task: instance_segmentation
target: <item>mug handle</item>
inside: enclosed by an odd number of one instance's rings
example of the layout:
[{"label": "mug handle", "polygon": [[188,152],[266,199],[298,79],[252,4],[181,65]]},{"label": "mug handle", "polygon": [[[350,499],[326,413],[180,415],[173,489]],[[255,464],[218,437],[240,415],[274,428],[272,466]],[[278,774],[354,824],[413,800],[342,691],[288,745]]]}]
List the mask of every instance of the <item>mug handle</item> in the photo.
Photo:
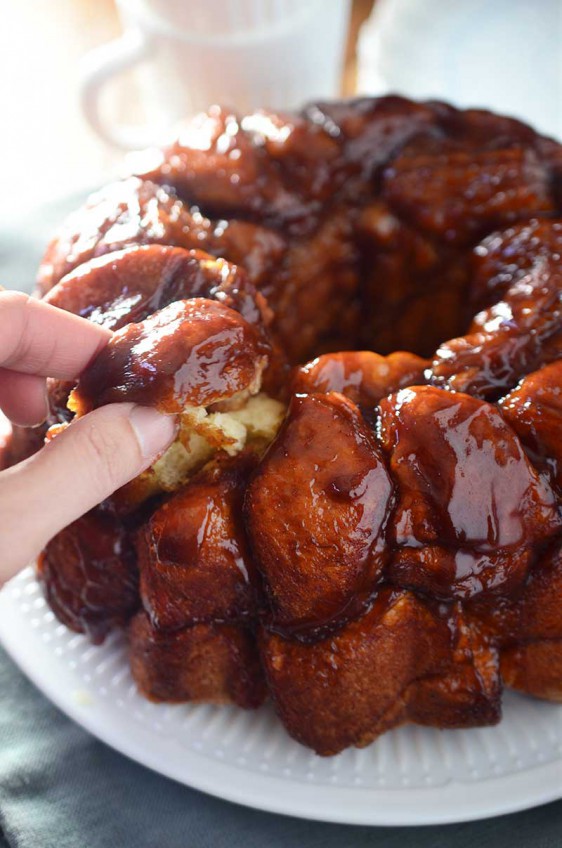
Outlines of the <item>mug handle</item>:
[{"label": "mug handle", "polygon": [[82,60],[80,72],[80,98],[83,111],[89,124],[100,137],[109,144],[125,150],[131,150],[149,146],[151,142],[149,138],[142,138],[142,131],[135,126],[115,127],[108,124],[103,118],[100,111],[100,95],[103,88],[113,77],[147,58],[150,52],[150,41],[139,28],[129,30],[120,37],[108,43],[91,50]]}]

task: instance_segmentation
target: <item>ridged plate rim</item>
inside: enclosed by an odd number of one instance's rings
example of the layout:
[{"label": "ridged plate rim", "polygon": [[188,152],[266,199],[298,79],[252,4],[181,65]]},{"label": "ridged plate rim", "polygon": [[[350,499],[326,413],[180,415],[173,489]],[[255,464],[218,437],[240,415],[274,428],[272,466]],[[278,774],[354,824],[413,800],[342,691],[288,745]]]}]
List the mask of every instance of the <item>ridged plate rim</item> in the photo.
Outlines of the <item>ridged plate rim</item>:
[{"label": "ridged plate rim", "polygon": [[[512,773],[471,782],[450,779],[445,784],[426,788],[404,787],[393,789],[334,786],[301,780],[293,776],[284,778],[253,770],[191,750],[183,757],[174,735],[166,736],[137,721],[130,721],[126,711],[117,707],[112,698],[98,697],[91,701],[76,696],[85,689],[82,676],[53,651],[47,631],[60,632],[61,626],[52,618],[30,628],[33,612],[24,613],[15,597],[27,588],[33,591],[36,584],[33,569],[29,568],[8,584],[0,594],[0,640],[8,653],[26,675],[62,712],[97,738],[133,760],[179,782],[223,799],[261,810],[328,822],[352,824],[393,826],[441,824],[479,819],[517,811],[562,798],[562,753],[551,761]],[[550,705],[553,737],[561,739],[557,751],[562,750],[562,706]],[[77,656],[92,648],[85,641],[78,644]],[[98,658],[101,662],[110,649],[100,645]],[[95,684],[90,690],[96,694]]]}]

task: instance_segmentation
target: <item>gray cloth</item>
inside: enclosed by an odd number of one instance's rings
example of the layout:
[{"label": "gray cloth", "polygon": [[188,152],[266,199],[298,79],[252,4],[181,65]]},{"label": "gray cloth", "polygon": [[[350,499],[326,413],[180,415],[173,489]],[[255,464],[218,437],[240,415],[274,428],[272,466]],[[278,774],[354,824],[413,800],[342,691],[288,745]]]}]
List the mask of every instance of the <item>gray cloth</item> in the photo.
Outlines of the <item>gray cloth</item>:
[{"label": "gray cloth", "polygon": [[[376,846],[380,848],[474,848],[559,848],[562,844],[562,801],[533,810],[478,823],[412,829],[352,827],[316,823],[254,811],[203,795],[164,778],[124,758],[77,727],[37,692],[0,648],[0,848],[191,848],[328,848]],[[53,205],[3,229],[0,239],[0,281],[6,286],[30,291],[46,236],[61,218],[80,203],[81,198],[72,198]]]},{"label": "gray cloth", "polygon": [[407,848],[558,848],[562,845],[562,801],[529,811],[482,822],[412,829],[353,827],[316,823],[254,811],[209,797],[164,778],[132,762],[91,737],[63,715],[36,691],[0,649],[0,827],[10,848],[190,848],[367,848]]}]

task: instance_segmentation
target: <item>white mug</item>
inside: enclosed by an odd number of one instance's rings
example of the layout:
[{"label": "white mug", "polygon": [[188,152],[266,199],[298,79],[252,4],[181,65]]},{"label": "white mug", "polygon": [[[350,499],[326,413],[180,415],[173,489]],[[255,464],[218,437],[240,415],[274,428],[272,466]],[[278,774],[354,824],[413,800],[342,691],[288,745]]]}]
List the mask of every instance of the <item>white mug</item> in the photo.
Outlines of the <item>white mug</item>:
[{"label": "white mug", "polygon": [[[217,103],[246,112],[259,107],[293,110],[308,100],[334,97],[339,94],[349,15],[350,0],[116,0],[125,31],[122,37],[89,53],[84,60],[81,81],[81,96],[84,112],[91,125],[104,140],[121,148],[134,149],[158,142],[173,123]],[[147,114],[147,126],[143,127],[112,126],[103,116],[100,101],[105,84],[124,71],[137,66],[142,102]]]}]

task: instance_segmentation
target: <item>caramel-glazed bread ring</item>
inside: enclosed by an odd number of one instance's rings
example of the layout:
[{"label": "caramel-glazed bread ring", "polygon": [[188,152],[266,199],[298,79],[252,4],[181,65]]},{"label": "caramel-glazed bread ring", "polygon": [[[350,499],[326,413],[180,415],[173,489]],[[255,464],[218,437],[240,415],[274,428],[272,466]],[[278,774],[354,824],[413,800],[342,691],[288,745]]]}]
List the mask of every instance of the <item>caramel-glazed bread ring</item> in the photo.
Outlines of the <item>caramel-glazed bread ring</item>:
[{"label": "caramel-glazed bread ring", "polygon": [[365,744],[405,721],[442,727],[469,727],[499,722],[503,687],[554,701],[562,697],[562,147],[518,121],[479,110],[388,97],[310,104],[297,113],[239,115],[216,106],[186,124],[167,148],[134,156],[130,176],[101,190],[64,224],[47,249],[37,282],[46,301],[108,327],[114,336],[74,385],[51,382],[48,425],[32,432],[16,428],[3,454],[12,463],[40,448],[49,425],[49,438],[98,405],[128,399],[179,417],[178,439],[152,467],[51,541],[40,559],[40,576],[53,611],[67,625],[99,642],[112,627],[127,628],[133,677],[143,695],[157,701],[207,701],[255,708],[269,696],[290,735],[324,756]]}]

